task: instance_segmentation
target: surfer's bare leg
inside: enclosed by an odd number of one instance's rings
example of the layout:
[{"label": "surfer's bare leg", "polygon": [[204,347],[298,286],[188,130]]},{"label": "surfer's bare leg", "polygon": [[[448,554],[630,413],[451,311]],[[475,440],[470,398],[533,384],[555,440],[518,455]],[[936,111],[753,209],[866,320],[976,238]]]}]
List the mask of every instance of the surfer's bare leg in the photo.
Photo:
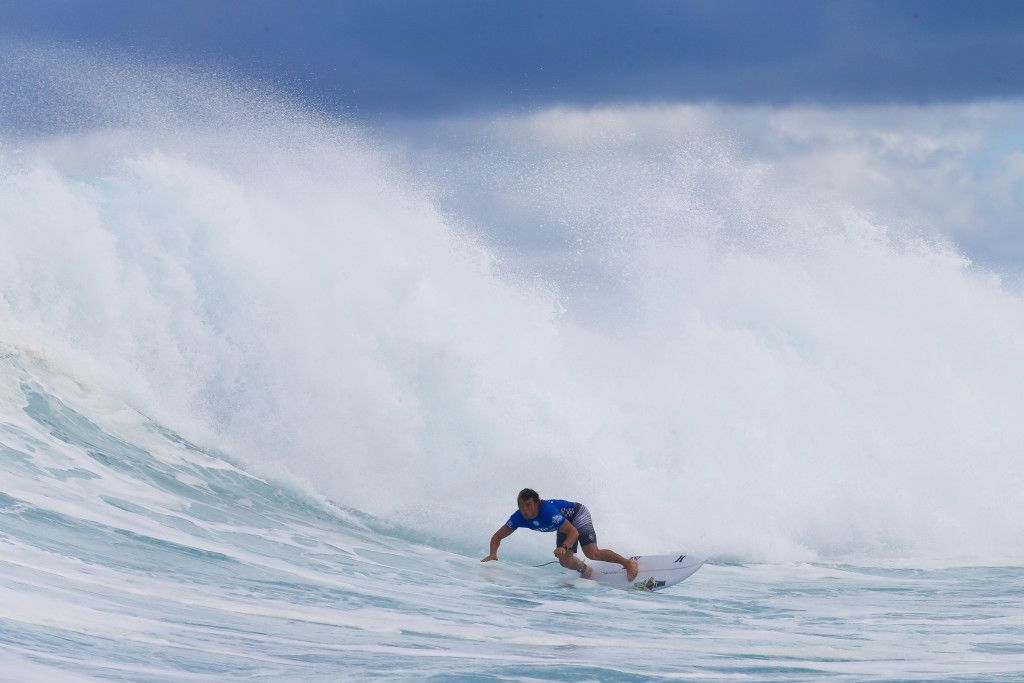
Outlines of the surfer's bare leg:
[{"label": "surfer's bare leg", "polygon": [[559,557],[559,562],[562,567],[580,572],[582,573],[586,568],[587,570],[586,564],[572,553],[567,551]]},{"label": "surfer's bare leg", "polygon": [[615,552],[607,549],[600,549],[596,543],[582,545],[582,549],[587,558],[600,561],[613,562],[621,565],[626,569],[628,581],[632,582],[636,577],[638,573],[638,566],[636,561],[631,559],[627,559]]}]

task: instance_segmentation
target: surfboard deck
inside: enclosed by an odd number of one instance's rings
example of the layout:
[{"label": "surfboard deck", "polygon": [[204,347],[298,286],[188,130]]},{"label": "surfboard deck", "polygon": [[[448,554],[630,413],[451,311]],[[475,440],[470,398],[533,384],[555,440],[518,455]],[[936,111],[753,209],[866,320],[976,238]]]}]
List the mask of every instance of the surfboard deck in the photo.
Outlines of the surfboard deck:
[{"label": "surfboard deck", "polygon": [[621,589],[649,592],[661,590],[681,582],[697,571],[705,563],[706,558],[684,553],[660,555],[632,556],[638,562],[639,570],[636,578],[632,583],[627,580],[626,570],[619,564],[600,561],[586,561],[593,571],[588,578],[603,585]]}]

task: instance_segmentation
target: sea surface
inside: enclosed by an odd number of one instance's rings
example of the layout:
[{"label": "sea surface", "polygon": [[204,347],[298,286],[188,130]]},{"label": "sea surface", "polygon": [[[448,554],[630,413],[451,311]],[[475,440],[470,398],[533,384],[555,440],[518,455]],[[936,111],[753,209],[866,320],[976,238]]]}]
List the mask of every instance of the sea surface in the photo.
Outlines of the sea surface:
[{"label": "sea surface", "polygon": [[652,595],[619,591],[564,574],[555,566],[536,568],[515,561],[481,564],[477,557],[416,541],[366,515],[274,485],[124,406],[110,405],[48,373],[46,365],[7,347],[0,358],[0,389],[4,410],[0,425],[0,681],[148,681],[521,680],[614,681],[671,680],[920,680],[1009,681],[1024,678],[1024,568],[1019,566],[921,567],[810,563],[753,564],[712,560],[686,582]]}]

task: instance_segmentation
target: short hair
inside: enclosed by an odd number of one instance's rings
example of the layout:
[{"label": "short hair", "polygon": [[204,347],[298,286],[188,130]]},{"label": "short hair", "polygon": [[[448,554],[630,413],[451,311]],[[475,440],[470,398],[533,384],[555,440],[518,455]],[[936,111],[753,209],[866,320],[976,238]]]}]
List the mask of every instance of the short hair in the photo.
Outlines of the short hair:
[{"label": "short hair", "polygon": [[517,504],[521,505],[524,501],[531,500],[535,501],[539,504],[540,500],[539,495],[535,490],[529,488],[525,488],[519,492],[517,499]]}]

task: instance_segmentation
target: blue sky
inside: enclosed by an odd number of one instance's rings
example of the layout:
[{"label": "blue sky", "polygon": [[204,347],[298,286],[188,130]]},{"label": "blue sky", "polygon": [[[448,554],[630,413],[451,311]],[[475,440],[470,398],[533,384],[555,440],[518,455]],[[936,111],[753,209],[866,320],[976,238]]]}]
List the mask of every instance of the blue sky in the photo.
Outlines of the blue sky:
[{"label": "blue sky", "polygon": [[298,1],[92,0],[0,0],[0,36],[10,39],[122,50],[142,58],[202,65],[271,82],[325,108],[361,118],[433,116],[482,111],[526,111],[556,104],[586,106],[660,102],[815,103],[833,106],[886,103],[928,104],[1019,97],[1024,91],[1024,2],[972,0],[822,2],[817,0],[649,2],[522,2]]}]

